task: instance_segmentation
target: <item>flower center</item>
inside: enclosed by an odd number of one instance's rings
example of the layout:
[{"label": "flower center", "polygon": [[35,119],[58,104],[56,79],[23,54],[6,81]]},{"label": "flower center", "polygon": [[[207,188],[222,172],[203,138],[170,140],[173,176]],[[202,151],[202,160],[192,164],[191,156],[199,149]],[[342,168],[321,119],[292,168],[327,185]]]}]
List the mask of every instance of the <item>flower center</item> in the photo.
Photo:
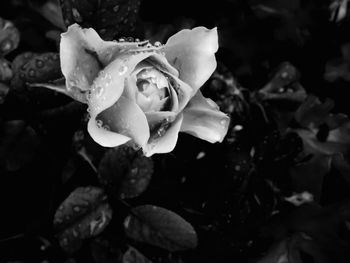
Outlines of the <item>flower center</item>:
[{"label": "flower center", "polygon": [[163,109],[168,99],[169,95],[169,84],[167,79],[161,72],[154,68],[147,68],[140,71],[136,76],[137,80],[136,85],[139,91],[136,97],[136,101],[143,111],[147,112],[152,111],[158,111]]}]

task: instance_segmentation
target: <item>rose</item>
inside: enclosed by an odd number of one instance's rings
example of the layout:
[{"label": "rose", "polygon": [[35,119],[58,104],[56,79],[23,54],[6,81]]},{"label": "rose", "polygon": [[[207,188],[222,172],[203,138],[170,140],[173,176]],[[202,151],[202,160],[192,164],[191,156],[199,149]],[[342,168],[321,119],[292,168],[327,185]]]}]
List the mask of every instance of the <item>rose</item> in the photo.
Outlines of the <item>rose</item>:
[{"label": "rose", "polygon": [[219,111],[218,107],[212,100],[204,98],[199,89],[210,76],[216,68],[215,54],[218,48],[218,38],[216,28],[209,30],[203,27],[198,27],[191,30],[183,30],[169,38],[165,46],[158,43],[151,45],[148,41],[140,42],[132,42],[124,40],[116,41],[103,41],[93,29],[82,29],[76,24],[69,27],[67,32],[62,34],[60,49],[61,67],[66,80],[66,90],[77,90],[88,95],[86,101],[89,107],[90,117],[88,124],[88,132],[96,142],[105,147],[114,147],[125,143],[131,140],[138,146],[142,148],[145,155],[149,156],[155,153],[164,153],[172,151],[176,144],[179,131],[185,132],[213,143],[222,141],[228,130],[229,117]]}]

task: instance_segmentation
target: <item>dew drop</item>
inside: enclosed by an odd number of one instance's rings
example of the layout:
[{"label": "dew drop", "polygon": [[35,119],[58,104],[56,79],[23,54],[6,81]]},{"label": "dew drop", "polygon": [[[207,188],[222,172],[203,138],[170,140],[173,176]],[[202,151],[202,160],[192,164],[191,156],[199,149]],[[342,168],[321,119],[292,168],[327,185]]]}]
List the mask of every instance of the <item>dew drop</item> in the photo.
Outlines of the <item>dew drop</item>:
[{"label": "dew drop", "polygon": [[107,131],[110,131],[110,126],[108,125],[103,125],[102,128]]},{"label": "dew drop", "polygon": [[120,67],[119,70],[119,75],[122,75],[126,73],[128,69],[128,67],[124,65]]},{"label": "dew drop", "polygon": [[113,7],[113,11],[116,12],[118,12],[119,8],[119,6],[117,5]]},{"label": "dew drop", "polygon": [[226,119],[222,119],[220,122],[220,123],[222,126],[226,126],[227,120]]},{"label": "dew drop", "polygon": [[102,128],[103,124],[104,123],[100,120],[96,120],[96,124],[98,128]]},{"label": "dew drop", "polygon": [[30,70],[29,71],[29,76],[31,77],[35,77],[35,71],[36,70],[32,69]]},{"label": "dew drop", "polygon": [[282,78],[287,78],[288,77],[288,73],[287,72],[283,72],[281,75]]},{"label": "dew drop", "polygon": [[44,64],[43,61],[39,60],[36,61],[36,65],[38,68],[42,68]]},{"label": "dew drop", "polygon": [[68,239],[67,238],[63,238],[61,241],[61,245],[63,246],[67,246],[68,244]]},{"label": "dew drop", "polygon": [[155,47],[160,47],[161,45],[162,44],[158,41],[157,40],[154,44]]},{"label": "dew drop", "polygon": [[73,230],[72,233],[74,237],[78,237],[78,232],[75,230]]},{"label": "dew drop", "polygon": [[76,8],[72,8],[72,13],[75,20],[75,21],[80,22],[84,21],[83,20],[80,14]]}]

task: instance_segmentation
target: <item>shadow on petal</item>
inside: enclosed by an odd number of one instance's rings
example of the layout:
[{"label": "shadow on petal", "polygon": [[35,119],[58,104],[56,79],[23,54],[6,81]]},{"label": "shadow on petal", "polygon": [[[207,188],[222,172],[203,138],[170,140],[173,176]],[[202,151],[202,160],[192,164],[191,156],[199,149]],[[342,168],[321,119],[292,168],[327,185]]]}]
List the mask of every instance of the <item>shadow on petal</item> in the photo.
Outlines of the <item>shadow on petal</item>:
[{"label": "shadow on petal", "polygon": [[175,148],[178,138],[178,134],[180,130],[183,119],[183,114],[179,114],[173,123],[170,124],[169,128],[166,129],[159,137],[149,141],[148,143],[143,149],[144,154],[148,157],[154,154],[159,153],[166,153],[170,152]]},{"label": "shadow on petal", "polygon": [[217,105],[212,100],[204,98],[200,91],[195,95],[184,110],[184,118],[182,126],[180,131],[188,133],[194,136],[212,143],[218,142],[222,142],[227,132],[229,124],[230,119],[227,115],[220,111]]}]

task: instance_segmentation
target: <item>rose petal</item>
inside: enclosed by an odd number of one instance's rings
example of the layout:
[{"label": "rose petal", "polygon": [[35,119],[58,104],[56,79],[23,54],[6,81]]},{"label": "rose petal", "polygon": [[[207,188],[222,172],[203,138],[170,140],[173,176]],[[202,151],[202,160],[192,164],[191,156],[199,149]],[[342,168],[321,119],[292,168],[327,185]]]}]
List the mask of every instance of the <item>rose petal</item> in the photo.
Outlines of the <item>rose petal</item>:
[{"label": "rose petal", "polygon": [[91,94],[89,101],[90,110],[92,115],[96,115],[102,111],[113,105],[119,98],[124,91],[124,87],[127,83],[126,79],[133,71],[136,65],[141,61],[152,55],[152,51],[147,53],[140,53],[136,54],[124,53],[115,58],[115,60],[102,70],[94,81]]},{"label": "rose petal", "polygon": [[184,116],[183,125],[182,123],[181,131],[188,133],[199,138],[207,141],[213,143],[218,142],[222,142],[227,132],[229,124],[229,117],[225,114],[219,110],[218,106],[211,100],[204,97],[199,90],[197,93],[191,100],[183,112]]},{"label": "rose petal", "polygon": [[146,144],[150,136],[149,128],[146,117],[145,115],[137,104],[131,100],[123,96],[121,96],[115,104],[110,107],[99,114],[96,118],[97,119],[102,121],[103,125],[108,125],[111,131],[132,138],[137,145],[142,146]]},{"label": "rose petal", "polygon": [[170,79],[173,79],[172,85],[172,91],[176,91],[176,95],[177,101],[174,107],[173,106],[173,111],[177,112],[181,112],[185,107],[191,98],[193,94],[192,95],[193,90],[189,85],[181,80],[175,76],[170,74],[168,74]]},{"label": "rose petal", "polygon": [[98,127],[95,118],[90,118],[89,122],[88,123],[88,131],[90,135],[93,139],[95,141],[99,144],[104,147],[115,147],[123,144],[132,139],[128,137],[114,132],[109,131],[101,127]]},{"label": "rose petal", "polygon": [[218,49],[218,37],[216,28],[210,30],[204,27],[197,27],[191,30],[187,29],[181,31],[169,38],[164,48],[165,55],[168,60],[179,72],[179,78],[190,85],[193,89],[193,95],[205,83],[214,71],[217,65],[215,57],[215,54]]},{"label": "rose petal", "polygon": [[178,136],[183,119],[183,115],[181,113],[180,116],[179,114],[174,122],[173,122],[164,135],[157,139],[150,142],[143,149],[143,151],[146,157],[148,157],[156,153],[167,153],[172,151],[175,147],[177,142]]},{"label": "rose petal", "polygon": [[165,56],[157,53],[147,59],[147,62],[151,64],[153,66],[160,71],[167,73],[168,73],[177,77],[179,77],[179,73],[177,69],[175,68],[170,64]]},{"label": "rose petal", "polygon": [[81,28],[76,25],[69,27],[68,32],[61,34],[60,52],[61,68],[62,72],[66,79],[66,83],[67,89],[71,89],[73,87],[77,87],[83,90],[88,90],[93,80],[97,75],[100,69],[100,65],[98,59],[87,51],[92,49],[88,39],[87,40]]}]

